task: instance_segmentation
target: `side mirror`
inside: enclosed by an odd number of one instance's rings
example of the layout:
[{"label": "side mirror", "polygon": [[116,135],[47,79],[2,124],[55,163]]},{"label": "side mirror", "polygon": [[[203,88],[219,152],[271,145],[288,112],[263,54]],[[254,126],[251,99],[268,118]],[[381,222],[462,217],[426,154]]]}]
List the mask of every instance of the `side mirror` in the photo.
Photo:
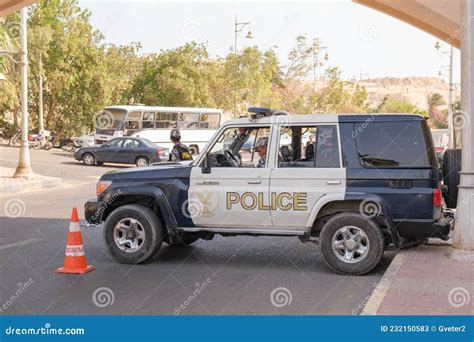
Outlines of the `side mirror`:
[{"label": "side mirror", "polygon": [[204,157],[204,160],[202,166],[202,174],[210,174],[211,172],[211,168],[209,164],[209,152],[207,152]]}]

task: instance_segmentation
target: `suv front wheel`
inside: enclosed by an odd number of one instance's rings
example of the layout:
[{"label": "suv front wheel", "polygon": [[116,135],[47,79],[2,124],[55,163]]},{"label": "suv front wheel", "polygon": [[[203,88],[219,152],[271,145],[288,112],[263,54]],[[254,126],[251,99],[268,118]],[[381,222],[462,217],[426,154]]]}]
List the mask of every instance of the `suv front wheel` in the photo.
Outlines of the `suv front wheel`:
[{"label": "suv front wheel", "polygon": [[370,218],[365,217],[358,213],[339,213],[330,218],[323,227],[320,236],[320,244],[323,259],[328,266],[335,271],[342,274],[357,275],[362,275],[368,273],[379,263],[383,256],[384,250],[384,235],[377,223]]},{"label": "suv front wheel", "polygon": [[107,218],[104,225],[104,237],[109,252],[112,257],[121,263],[130,264],[136,264],[143,263],[157,254],[162,244],[164,234],[162,226],[160,221],[156,214],[149,208],[142,205],[131,204],[122,206],[114,210]]}]

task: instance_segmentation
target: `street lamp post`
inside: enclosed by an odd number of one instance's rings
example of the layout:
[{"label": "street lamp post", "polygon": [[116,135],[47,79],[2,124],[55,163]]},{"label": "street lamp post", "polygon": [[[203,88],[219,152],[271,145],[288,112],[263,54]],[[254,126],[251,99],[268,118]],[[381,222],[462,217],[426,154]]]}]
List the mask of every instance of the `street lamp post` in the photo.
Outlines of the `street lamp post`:
[{"label": "street lamp post", "polygon": [[24,7],[20,9],[20,44],[21,48],[20,53],[21,77],[21,142],[18,166],[13,176],[15,178],[32,179],[34,178],[34,174],[31,168],[29,151],[28,134],[28,108],[27,85],[27,40],[27,9]]},{"label": "street lamp post", "polygon": [[253,38],[252,33],[250,29],[251,22],[238,22],[238,18],[236,14],[235,18],[234,31],[234,53],[236,56],[237,52],[237,42],[238,34],[241,32],[247,27],[249,30],[246,36],[247,39],[251,39]]},{"label": "street lamp post", "polygon": [[328,53],[327,52],[327,46],[318,46],[316,49],[316,44],[317,39],[316,38],[313,42],[313,87],[315,92],[317,89],[316,79],[317,77],[316,75],[317,67],[319,64],[319,55],[323,50],[326,51],[324,58],[324,60],[328,61],[329,57]]},{"label": "street lamp post", "polygon": [[[453,92],[454,88],[453,79],[453,47],[451,44],[449,54],[449,74],[448,105],[448,119],[447,117],[449,135],[448,148],[451,149],[455,148],[458,145],[455,140],[453,120],[453,107],[452,109],[453,101]],[[438,51],[441,47],[440,43],[437,41],[435,46]],[[442,53],[448,53],[447,51]]]}]

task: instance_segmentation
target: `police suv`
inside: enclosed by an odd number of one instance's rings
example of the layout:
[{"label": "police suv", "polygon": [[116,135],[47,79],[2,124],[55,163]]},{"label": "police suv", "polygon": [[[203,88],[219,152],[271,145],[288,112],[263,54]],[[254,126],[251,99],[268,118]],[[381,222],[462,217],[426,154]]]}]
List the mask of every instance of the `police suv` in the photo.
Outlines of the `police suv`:
[{"label": "police suv", "polygon": [[[189,245],[200,239],[211,240],[216,233],[225,236],[247,235],[298,236],[302,242],[315,241],[319,243],[325,263],[336,272],[355,275],[366,274],[379,263],[387,246],[391,244],[398,249],[405,240],[417,241],[431,237],[447,239],[453,224],[452,215],[445,210],[442,196],[441,176],[429,128],[423,117],[411,114],[337,115],[289,115],[285,112],[261,108],[250,108],[250,116],[225,122],[197,158],[191,162],[162,163],[146,167],[113,171],[103,175],[97,185],[97,198],[85,203],[85,217],[90,224],[103,224],[105,241],[111,255],[121,263],[143,263],[154,257],[164,242],[170,245]],[[252,141],[254,146],[244,148],[247,141]]]}]

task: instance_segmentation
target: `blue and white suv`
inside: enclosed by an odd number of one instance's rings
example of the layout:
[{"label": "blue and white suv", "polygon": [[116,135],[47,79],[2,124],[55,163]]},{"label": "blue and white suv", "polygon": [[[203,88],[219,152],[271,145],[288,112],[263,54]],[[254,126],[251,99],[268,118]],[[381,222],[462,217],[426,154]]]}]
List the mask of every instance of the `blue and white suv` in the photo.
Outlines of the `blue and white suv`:
[{"label": "blue and white suv", "polygon": [[[298,236],[302,241],[319,240],[323,258],[329,267],[339,273],[358,275],[367,273],[379,263],[387,246],[392,243],[397,249],[404,240],[418,241],[430,237],[447,239],[454,221],[444,209],[441,187],[441,176],[430,132],[424,118],[417,115],[289,115],[285,112],[253,107],[248,117],[228,121],[223,124],[196,160],[192,162],[165,163],[145,168],[116,171],[103,175],[97,186],[97,198],[86,203],[85,216],[90,223],[103,225],[105,239],[111,255],[121,263],[143,263],[156,255],[163,241],[171,245],[189,245],[199,239],[210,240],[216,234],[227,236],[249,235]],[[263,137],[267,143],[266,148],[243,148],[247,141],[259,142]]]}]

